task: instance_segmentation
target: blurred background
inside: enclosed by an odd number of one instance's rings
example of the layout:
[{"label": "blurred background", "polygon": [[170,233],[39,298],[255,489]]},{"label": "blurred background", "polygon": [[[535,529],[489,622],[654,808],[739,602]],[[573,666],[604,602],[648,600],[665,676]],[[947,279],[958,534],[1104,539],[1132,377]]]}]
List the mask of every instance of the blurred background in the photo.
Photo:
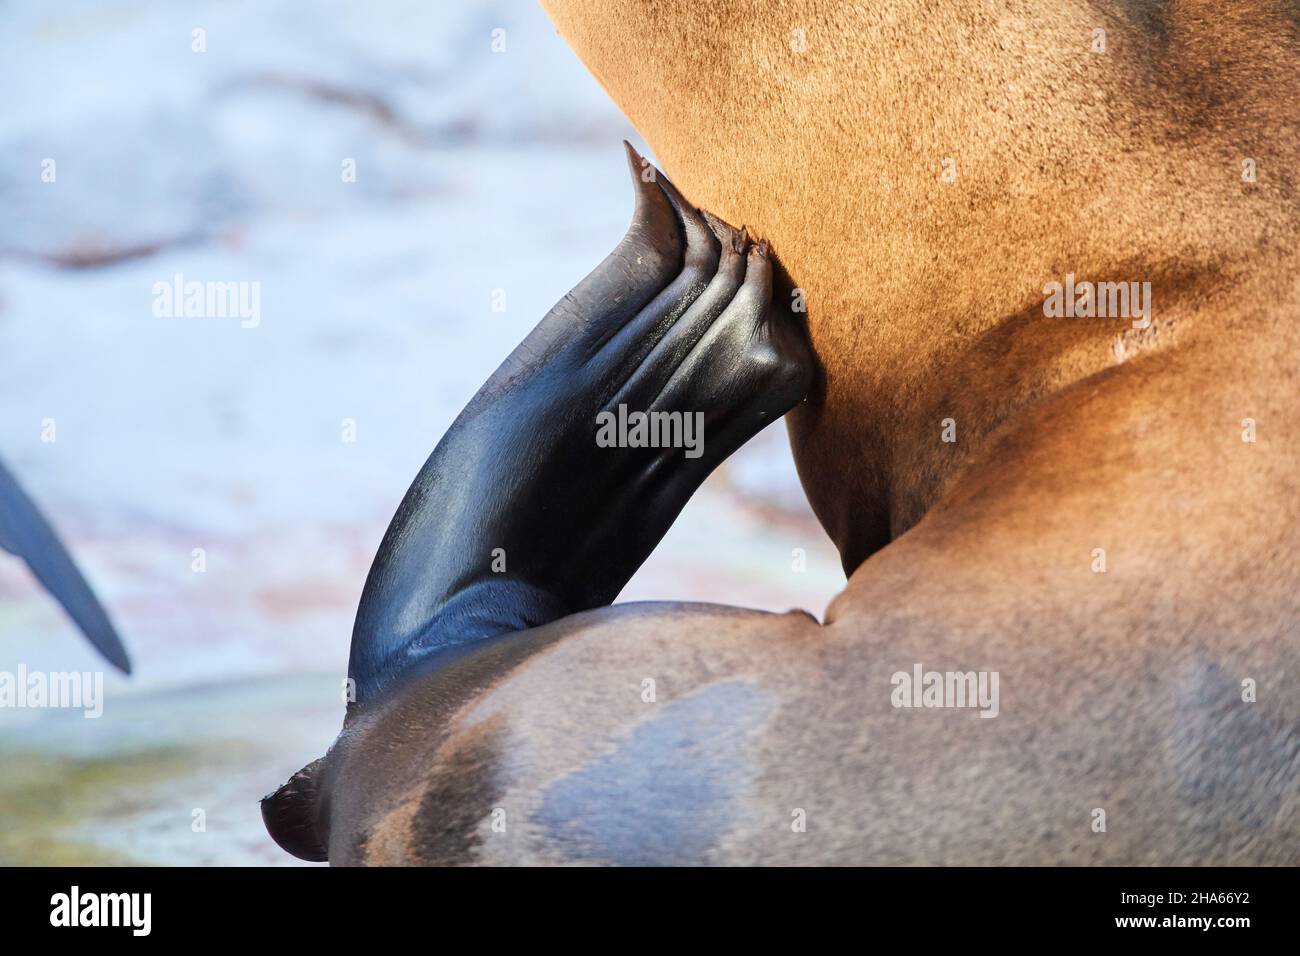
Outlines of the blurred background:
[{"label": "blurred background", "polygon": [[[0,708],[0,863],[296,864],[264,835],[256,801],[329,746],[343,719],[341,691],[354,612],[377,543],[411,479],[464,403],[546,310],[614,246],[629,220],[633,200],[619,140],[646,147],[530,0],[409,2],[36,0],[0,4],[0,456],[56,524],[116,622],[136,665],[132,678],[106,672],[104,716],[86,720],[79,711]],[[819,615],[844,582],[836,554],[806,507],[781,423],[760,435],[711,478],[619,600],[706,600],[775,610],[802,607]],[[0,671],[100,671],[105,667],[21,563],[0,552]],[[259,283],[260,323],[245,329],[238,318],[156,317],[153,287],[183,281]]]}]

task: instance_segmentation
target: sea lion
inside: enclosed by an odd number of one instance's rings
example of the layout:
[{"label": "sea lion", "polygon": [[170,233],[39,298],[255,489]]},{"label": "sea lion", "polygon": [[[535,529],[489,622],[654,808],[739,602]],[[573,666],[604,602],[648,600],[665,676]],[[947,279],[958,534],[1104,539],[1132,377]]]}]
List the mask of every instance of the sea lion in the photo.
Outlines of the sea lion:
[{"label": "sea lion", "polygon": [[35,577],[58,602],[96,650],[124,674],[132,672],[129,656],[110,619],[51,525],[0,460],[0,547],[25,561]]},{"label": "sea lion", "polygon": [[[446,667],[472,646],[609,604],[653,550],[699,485],[727,456],[806,396],[814,376],[812,356],[800,315],[773,297],[774,271],[768,245],[689,204],[666,178],[624,142],[636,198],[632,222],[624,238],[603,262],[553,308],[492,375],[445,434],[407,492],[380,546],[360,601],[349,664],[349,714],[371,713],[419,676]],[[326,851],[300,819],[299,804],[319,799],[313,775],[305,770],[263,803],[268,829],[288,851],[322,860]]]},{"label": "sea lion", "polygon": [[[805,396],[812,378],[811,354],[802,325],[793,311],[772,307],[772,268],[766,244],[702,215],[625,142],[637,202],[628,233],[605,261],[560,301],[500,366],[457,418],[419,473],[387,531],[363,592],[354,631],[349,671],[359,704],[365,705],[421,659],[449,647],[535,626],[610,603],[658,543],[698,485],[733,451]],[[669,438],[646,434],[603,441],[596,424],[609,418],[626,423],[629,409]],[[699,430],[698,448],[685,447],[686,433]]]},{"label": "sea lion", "polygon": [[[1068,1],[1040,11],[1012,1],[838,5],[802,0],[634,3],[560,0],[544,3],[562,34],[641,131],[690,203],[762,232],[803,296],[817,368],[808,398],[787,419],[801,480],[851,579],[823,618],[661,602],[600,608],[464,645],[350,711],[335,746],[263,807],[287,849],[334,863],[676,863],[1199,864],[1300,862],[1300,645],[1300,495],[1298,219],[1300,36],[1295,5],[1273,0],[1221,4]],[[1049,313],[1049,289],[1073,276],[1091,283],[1150,283],[1151,316]]]}]

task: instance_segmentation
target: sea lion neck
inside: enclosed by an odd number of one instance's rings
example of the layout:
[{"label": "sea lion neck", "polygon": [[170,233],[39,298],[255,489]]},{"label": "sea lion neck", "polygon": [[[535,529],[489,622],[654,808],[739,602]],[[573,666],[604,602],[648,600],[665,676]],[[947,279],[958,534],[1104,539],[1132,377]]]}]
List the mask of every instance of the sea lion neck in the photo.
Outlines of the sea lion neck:
[{"label": "sea lion neck", "polygon": [[[1184,276],[1197,288],[1210,286],[1271,247],[1290,247],[1300,223],[1300,205],[1289,171],[1300,165],[1300,147],[1292,132],[1300,116],[1296,20],[1272,0],[1238,0],[1229,6],[1251,16],[1209,17],[1204,1],[1179,5],[1073,2],[1028,10],[1021,4],[963,0],[937,7],[914,0],[833,7],[795,0],[773,6],[669,0],[655,4],[543,1],[559,30],[653,148],[663,167],[690,201],[770,239],[804,305],[822,377],[814,395],[790,417],[792,445],[808,499],[850,568],[915,523],[950,476],[936,453],[917,451],[941,433],[945,370],[957,404],[977,397],[992,422],[1034,398],[1105,368],[1115,329],[1098,332],[1070,316],[1056,333],[1039,324],[1048,283],[1150,282],[1159,315],[1162,285]],[[990,390],[999,379],[1018,388],[1004,400]],[[1045,355],[1030,343],[1052,339]]]}]

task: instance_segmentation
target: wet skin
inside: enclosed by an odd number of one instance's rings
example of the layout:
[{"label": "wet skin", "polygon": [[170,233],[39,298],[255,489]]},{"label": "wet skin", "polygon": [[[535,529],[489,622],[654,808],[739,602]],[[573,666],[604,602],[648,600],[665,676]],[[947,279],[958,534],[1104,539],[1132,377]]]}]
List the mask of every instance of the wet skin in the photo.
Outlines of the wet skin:
[{"label": "wet skin", "polygon": [[[626,147],[637,203],[629,232],[603,263],[565,296],[501,365],[458,417],[419,473],[388,528],[367,581],[355,625],[349,671],[359,704],[371,701],[395,680],[436,652],[491,636],[525,629],[610,603],[653,550],[699,485],[727,456],[806,396],[813,374],[812,357],[799,316],[773,302],[773,264],[766,245],[693,208],[657,170]],[[620,405],[630,412],[703,413],[703,447],[601,447],[596,441],[600,412],[617,414]]]},{"label": "wet skin", "polygon": [[[730,454],[806,396],[814,376],[813,358],[800,316],[773,294],[774,264],[766,244],[691,206],[661,173],[626,146],[636,199],[632,225],[614,251],[551,310],[482,387],[443,437],[409,489],[382,542],[363,592],[354,630],[349,668],[355,691],[348,720],[381,710],[405,688],[499,638],[609,604],[653,550],[699,485]],[[323,860],[328,856],[318,823],[329,796],[319,760],[262,802],[267,829],[283,848],[305,859]],[[703,413],[703,436],[699,450],[679,447],[602,447],[597,441],[598,415],[623,406],[630,412]]]}]

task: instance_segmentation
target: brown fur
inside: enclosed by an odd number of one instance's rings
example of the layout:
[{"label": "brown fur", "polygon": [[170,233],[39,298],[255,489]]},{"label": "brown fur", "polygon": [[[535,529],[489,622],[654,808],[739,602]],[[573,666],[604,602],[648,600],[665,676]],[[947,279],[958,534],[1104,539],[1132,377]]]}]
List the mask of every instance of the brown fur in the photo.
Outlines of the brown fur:
[{"label": "brown fur", "polygon": [[[807,298],[814,346],[826,369],[826,395],[794,420],[794,447],[807,492],[850,568],[917,522],[954,469],[937,441],[936,402],[951,385],[935,363],[962,368],[976,407],[959,421],[969,434],[995,419],[990,412],[1035,391],[996,374],[973,380],[972,349],[988,332],[1041,303],[1043,283],[1072,271],[1081,277],[1146,279],[1156,283],[1157,322],[1168,327],[1178,311],[1190,323],[1203,284],[1232,281],[1263,266],[1259,259],[1292,251],[1300,213],[1294,179],[1300,82],[1292,5],[1280,3],[937,3],[906,0],[864,4],[794,0],[696,3],[684,0],[637,5],[585,0],[544,2],[558,28],[655,150],[662,166],[693,202],[766,235]],[[1070,335],[1080,344],[1052,370],[1056,385],[1114,365],[1110,340],[1089,328],[1035,333]],[[1255,158],[1261,174],[1253,186],[1240,181],[1242,158]],[[1091,53],[1092,29],[1107,30],[1107,53]],[[957,181],[941,182],[941,163],[956,160]],[[790,48],[794,29],[805,30],[805,52]],[[915,499],[918,482],[930,487],[922,500]]]},{"label": "brown fur", "polygon": [[[1300,647],[1300,534],[1296,242],[1300,50],[1295,4],[1272,0],[842,4],[823,0],[655,1],[543,0],[558,28],[644,136],[690,201],[768,237],[806,301],[823,387],[790,421],[803,485],[853,576],[820,627],[813,619],[690,605],[638,605],[591,612],[489,645],[457,667],[414,682],[376,713],[354,715],[331,759],[330,851],[334,862],[1300,863]],[[1002,676],[1001,715],[893,709],[889,676],[918,662],[937,670],[997,670]],[[1144,331],[1117,320],[1044,318],[1043,284],[1072,272],[1081,279],[1151,281],[1154,322]],[[957,443],[940,441],[942,418],[956,419]],[[1106,29],[1107,53],[1090,51],[1093,28]],[[1257,420],[1258,442],[1241,441],[1242,419]],[[1258,682],[1258,703],[1242,702],[1243,679]],[[1241,181],[1244,158],[1257,161],[1258,182]],[[1091,830],[1093,809],[1106,810],[1107,832]],[[1093,549],[1106,549],[1107,573],[1093,571]],[[655,679],[657,701],[642,701],[642,679]],[[956,160],[957,180],[941,181],[943,159]],[[806,30],[806,51],[791,49],[793,29]],[[492,810],[505,810],[505,832],[491,829]],[[807,812],[806,833],[790,828],[797,809]]]}]

